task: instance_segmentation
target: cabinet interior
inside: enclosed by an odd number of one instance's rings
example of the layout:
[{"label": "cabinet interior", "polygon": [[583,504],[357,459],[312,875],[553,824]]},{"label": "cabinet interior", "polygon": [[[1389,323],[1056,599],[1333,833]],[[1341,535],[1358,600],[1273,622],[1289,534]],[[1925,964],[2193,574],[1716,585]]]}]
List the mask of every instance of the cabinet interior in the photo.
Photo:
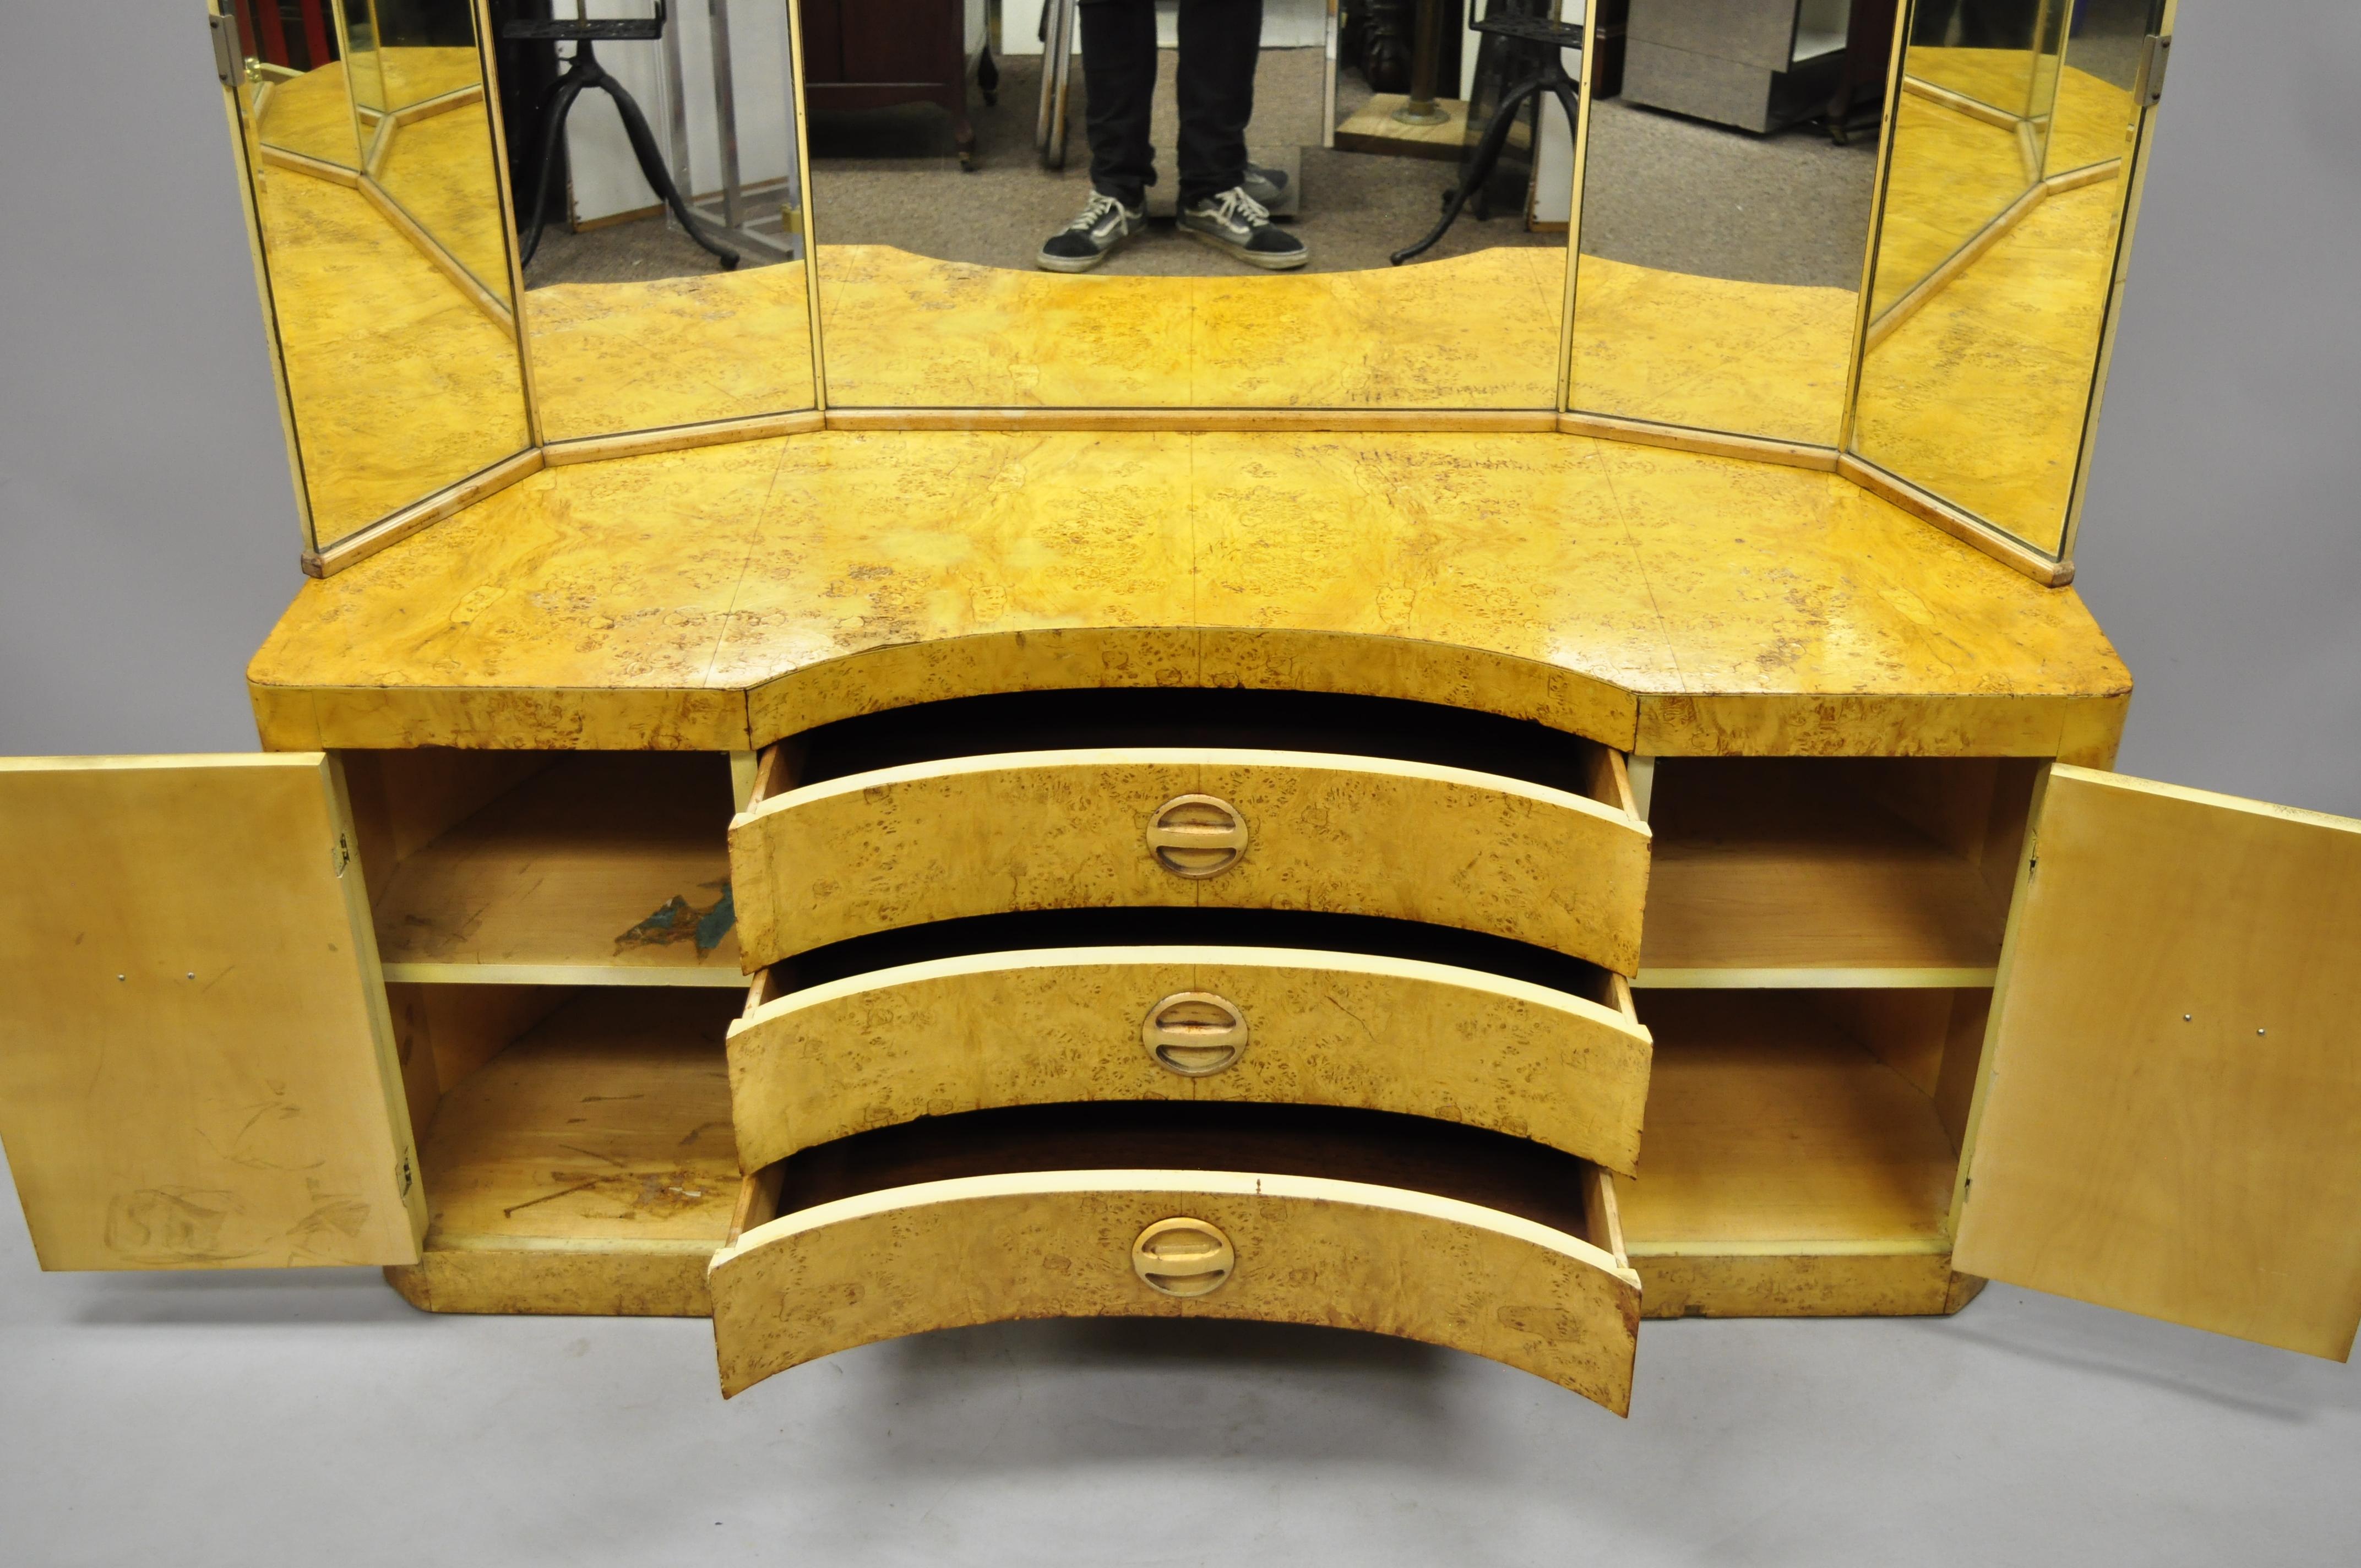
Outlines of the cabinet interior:
[{"label": "cabinet interior", "polygon": [[659,1245],[721,1245],[741,1182],[730,1117],[724,1036],[742,1000],[737,992],[686,988],[396,984],[388,990],[429,1206],[428,1249]]},{"label": "cabinet interior", "polygon": [[1524,1139],[1424,1117],[1322,1106],[1230,1102],[1115,1102],[1093,1104],[1013,1107],[931,1117],[842,1137],[797,1153],[756,1175],[744,1221],[797,1212],[839,1200],[923,1183],[1022,1171],[1205,1169],[1313,1177],[1376,1185],[1449,1198],[1543,1224],[1615,1253],[1617,1237],[1589,1194],[1598,1170],[1587,1162]]},{"label": "cabinet interior", "polygon": [[1642,985],[1990,985],[1993,978],[2037,762],[2026,759],[1666,759],[1656,762],[1648,817],[1655,837],[1638,984]]},{"label": "cabinet interior", "polygon": [[1641,992],[1638,1010],[1655,1044],[1637,1179],[1618,1179],[1624,1227],[1632,1256],[1772,1250],[1938,1251],[1947,1248],[1954,1177],[1991,993],[1984,990],[1678,990]]},{"label": "cabinet interior", "polygon": [[424,750],[344,753],[359,854],[370,893],[380,958],[390,981],[742,985],[729,886],[726,832],[734,802],[730,757],[716,752],[513,752]]},{"label": "cabinet interior", "polygon": [[[778,1167],[742,1185],[732,1144],[723,1036],[747,999],[730,920],[727,826],[751,760],[720,753],[425,751],[346,753],[359,859],[368,880],[438,1247],[719,1245],[732,1228],[815,1198]],[[2026,760],[1664,759],[1638,774],[1655,841],[1636,1007],[1656,1043],[1638,1177],[1616,1181],[1631,1255],[1944,1252],[1960,1146],[2037,762]],[[1620,806],[1632,796],[1607,748],[1524,724],[1419,704],[1280,693],[1052,693],[906,708],[816,729],[765,759],[763,775],[819,779],[939,756],[1088,745],[1257,745],[1432,761],[1549,783]],[[1022,913],[884,932],[804,954],[759,978],[755,996],[954,953],[1120,943],[1269,945],[1414,957],[1501,973],[1630,1009],[1631,990],[1589,963],[1481,934],[1355,916],[1171,909]],[[1226,1157],[1285,1163],[1284,1140],[1262,1136]],[[1026,1145],[977,1132],[972,1146],[1016,1159]],[[1110,1167],[1154,1163],[1137,1146],[1093,1157]]]}]

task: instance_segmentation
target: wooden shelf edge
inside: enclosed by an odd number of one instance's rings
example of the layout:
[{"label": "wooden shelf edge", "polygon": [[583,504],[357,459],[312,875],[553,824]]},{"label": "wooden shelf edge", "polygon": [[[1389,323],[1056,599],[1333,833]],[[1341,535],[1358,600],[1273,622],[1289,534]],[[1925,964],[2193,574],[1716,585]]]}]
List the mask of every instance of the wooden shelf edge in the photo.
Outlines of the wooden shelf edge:
[{"label": "wooden shelf edge", "polygon": [[1709,989],[1745,990],[1991,989],[1995,983],[1998,966],[1923,967],[1839,967],[1787,968],[1652,967],[1643,963],[1631,983],[1635,990]]},{"label": "wooden shelf edge", "polygon": [[648,987],[694,987],[744,991],[749,977],[734,970],[681,966],[445,963],[403,961],[382,965],[383,979],[391,983]]}]

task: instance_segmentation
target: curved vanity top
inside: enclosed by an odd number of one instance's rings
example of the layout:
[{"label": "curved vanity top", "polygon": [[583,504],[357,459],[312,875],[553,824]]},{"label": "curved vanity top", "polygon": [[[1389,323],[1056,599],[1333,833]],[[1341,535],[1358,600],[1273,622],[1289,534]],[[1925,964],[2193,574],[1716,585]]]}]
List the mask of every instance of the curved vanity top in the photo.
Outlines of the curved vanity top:
[{"label": "curved vanity top", "polygon": [[2075,592],[2038,585],[1833,475],[1586,437],[1542,433],[829,431],[548,468],[332,577],[306,583],[248,668],[264,746],[745,749],[857,712],[986,692],[1093,685],[1248,685],[1413,697],[1535,720],[1653,754],[2019,754],[2111,762],[2130,693],[2130,676]]}]

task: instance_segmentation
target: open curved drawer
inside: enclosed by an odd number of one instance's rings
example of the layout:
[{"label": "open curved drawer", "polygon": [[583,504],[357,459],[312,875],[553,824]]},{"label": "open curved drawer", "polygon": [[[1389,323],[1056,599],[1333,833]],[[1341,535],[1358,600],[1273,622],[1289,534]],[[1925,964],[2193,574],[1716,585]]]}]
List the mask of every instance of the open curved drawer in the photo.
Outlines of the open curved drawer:
[{"label": "open curved drawer", "polygon": [[1466,1350],[1536,1374],[1624,1414],[1629,1405],[1640,1300],[1639,1280],[1621,1255],[1610,1180],[1593,1166],[1517,1139],[1411,1118],[1282,1107],[1125,1105],[984,1113],[867,1134],[814,1149],[751,1178],[739,1232],[708,1270],[721,1382],[726,1396],[808,1360],[872,1342],[929,1330],[1016,1319],[1107,1316],[1242,1318],[1359,1329]]},{"label": "open curved drawer", "polygon": [[[992,743],[994,750],[841,770],[857,762],[917,749],[846,748],[827,738],[767,752],[755,796],[730,830],[735,905],[748,969],[867,933],[935,921],[1033,909],[1134,907],[1258,908],[1365,914],[1480,931],[1554,949],[1629,974],[1635,971],[1651,845],[1618,752],[1531,725],[1531,743],[1454,751],[1484,766],[1444,765],[1413,726],[1398,724],[1338,725],[1286,722],[1114,727],[1116,738],[1217,735],[1278,743],[1035,746],[1102,731],[1041,724],[943,734],[936,748]],[[1419,722],[1447,729],[1463,721],[1421,716]]]},{"label": "open curved drawer", "polygon": [[1169,941],[1161,945],[1060,946],[969,953],[872,970],[763,999],[730,1029],[729,1053],[737,1148],[750,1169],[853,1133],[929,1116],[1026,1104],[1142,1100],[1293,1102],[1433,1116],[1526,1138],[1629,1174],[1637,1157],[1653,1048],[1620,976],[1564,962],[1583,994],[1460,964],[1356,952]]}]

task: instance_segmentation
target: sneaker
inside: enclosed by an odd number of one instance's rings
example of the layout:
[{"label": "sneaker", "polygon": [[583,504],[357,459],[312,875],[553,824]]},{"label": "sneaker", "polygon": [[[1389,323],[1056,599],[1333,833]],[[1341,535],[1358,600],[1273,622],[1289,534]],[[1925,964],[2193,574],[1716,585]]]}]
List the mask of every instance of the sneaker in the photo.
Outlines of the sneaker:
[{"label": "sneaker", "polygon": [[1145,226],[1146,208],[1126,208],[1119,201],[1094,192],[1080,214],[1043,246],[1037,258],[1038,268],[1064,274],[1087,271]]},{"label": "sneaker", "polygon": [[1301,240],[1275,226],[1267,209],[1239,186],[1189,205],[1177,219],[1180,229],[1254,266],[1275,270],[1299,269],[1308,260],[1308,249]]},{"label": "sneaker", "polygon": [[1290,177],[1284,170],[1261,167],[1249,162],[1246,165],[1240,186],[1249,197],[1267,208],[1276,209],[1285,201]]}]

